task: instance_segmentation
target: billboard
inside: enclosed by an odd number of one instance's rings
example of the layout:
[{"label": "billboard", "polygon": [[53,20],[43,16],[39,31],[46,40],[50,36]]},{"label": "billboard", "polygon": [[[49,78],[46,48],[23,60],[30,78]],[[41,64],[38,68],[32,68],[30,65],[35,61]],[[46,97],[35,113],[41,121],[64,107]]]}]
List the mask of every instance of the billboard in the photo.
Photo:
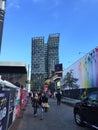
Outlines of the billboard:
[{"label": "billboard", "polygon": [[61,64],[56,64],[55,67],[55,72],[58,71],[62,71],[63,69],[63,65]]},{"label": "billboard", "polygon": [[80,87],[81,88],[91,88],[98,87],[98,47],[97,47],[91,51],[84,56],[73,64],[66,69],[64,70],[63,75],[63,79],[67,72],[70,72],[70,70],[73,70],[73,76],[76,78],[78,78],[78,82],[77,83]]}]

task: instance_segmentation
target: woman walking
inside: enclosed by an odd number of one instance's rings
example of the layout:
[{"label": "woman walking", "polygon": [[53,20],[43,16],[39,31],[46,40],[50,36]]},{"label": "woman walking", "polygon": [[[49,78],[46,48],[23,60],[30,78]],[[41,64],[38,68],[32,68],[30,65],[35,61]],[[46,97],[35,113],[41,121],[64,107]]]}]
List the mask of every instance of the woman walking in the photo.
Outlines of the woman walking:
[{"label": "woman walking", "polygon": [[41,107],[41,119],[40,117],[41,121],[44,117],[44,114],[46,105],[47,99],[43,91],[40,95],[39,100],[39,104]]},{"label": "woman walking", "polygon": [[33,112],[35,118],[37,115],[38,103],[38,93],[35,93],[34,96],[33,100],[32,105],[34,109],[34,114]]}]

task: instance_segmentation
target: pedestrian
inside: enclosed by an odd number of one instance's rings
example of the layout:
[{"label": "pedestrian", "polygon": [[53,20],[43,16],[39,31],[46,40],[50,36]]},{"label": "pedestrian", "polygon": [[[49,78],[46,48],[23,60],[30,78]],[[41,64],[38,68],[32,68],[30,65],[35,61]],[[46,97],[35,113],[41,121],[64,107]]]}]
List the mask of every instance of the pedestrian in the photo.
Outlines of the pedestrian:
[{"label": "pedestrian", "polygon": [[44,117],[44,114],[46,105],[47,99],[44,92],[43,91],[40,95],[39,100],[40,109],[41,113],[41,119],[40,117],[41,121]]},{"label": "pedestrian", "polygon": [[33,100],[34,96],[33,91],[31,91],[31,101],[33,104]]},{"label": "pedestrian", "polygon": [[85,99],[87,96],[87,89],[84,89],[84,90],[81,95],[81,99]]},{"label": "pedestrian", "polygon": [[[47,90],[45,93],[44,91],[44,93],[46,100],[47,105],[48,103],[49,94]],[[48,107],[46,105],[45,107],[45,112],[49,111],[48,110]]]},{"label": "pedestrian", "polygon": [[61,99],[62,95],[61,94],[59,89],[56,95],[57,101],[57,105],[60,105],[61,103]]},{"label": "pedestrian", "polygon": [[38,103],[39,105],[38,98],[38,93],[35,93],[34,96],[32,104],[34,111],[33,113],[35,118],[37,115]]}]

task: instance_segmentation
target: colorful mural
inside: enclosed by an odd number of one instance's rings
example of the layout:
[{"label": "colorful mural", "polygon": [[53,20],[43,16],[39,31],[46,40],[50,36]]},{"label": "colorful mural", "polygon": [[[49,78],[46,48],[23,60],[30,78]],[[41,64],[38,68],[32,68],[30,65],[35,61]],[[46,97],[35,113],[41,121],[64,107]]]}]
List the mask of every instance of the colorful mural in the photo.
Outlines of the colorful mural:
[{"label": "colorful mural", "polygon": [[98,47],[92,50],[92,51],[88,53],[83,57],[76,62],[66,69],[65,69],[63,73],[63,78],[65,74],[71,70],[73,70],[73,73],[74,77],[78,78],[79,79],[77,83],[80,87],[81,88],[87,88],[98,87]]}]

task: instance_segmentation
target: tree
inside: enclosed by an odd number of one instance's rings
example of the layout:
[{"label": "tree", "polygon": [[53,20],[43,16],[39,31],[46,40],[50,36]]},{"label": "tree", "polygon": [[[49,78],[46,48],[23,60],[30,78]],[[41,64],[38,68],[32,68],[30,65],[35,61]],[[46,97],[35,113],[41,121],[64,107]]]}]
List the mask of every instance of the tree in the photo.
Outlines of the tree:
[{"label": "tree", "polygon": [[31,81],[30,84],[31,90],[35,89],[34,88],[34,85]]},{"label": "tree", "polygon": [[73,76],[73,70],[70,70],[70,72],[67,72],[63,80],[64,84],[65,87],[69,87],[69,89],[75,89],[79,87],[79,85],[75,83],[79,80]]}]

